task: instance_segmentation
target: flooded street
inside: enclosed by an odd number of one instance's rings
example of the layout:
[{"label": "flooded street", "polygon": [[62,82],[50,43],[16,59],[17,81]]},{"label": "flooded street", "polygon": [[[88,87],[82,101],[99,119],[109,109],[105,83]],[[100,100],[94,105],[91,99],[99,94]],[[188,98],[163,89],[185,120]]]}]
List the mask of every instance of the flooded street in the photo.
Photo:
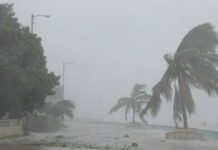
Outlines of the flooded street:
[{"label": "flooded street", "polygon": [[218,119],[214,116],[218,116],[218,21],[217,17],[218,1],[192,0],[177,1],[173,0],[140,0],[136,1],[126,0],[67,0],[63,1],[27,0],[1,0],[0,7],[0,150],[121,150],[218,150]]},{"label": "flooded street", "polygon": [[[218,145],[216,140],[208,140],[200,141],[168,140],[165,139],[165,134],[166,130],[154,128],[150,126],[139,128],[132,127],[125,124],[117,123],[111,123],[92,121],[75,121],[68,124],[68,127],[63,128],[62,130],[55,133],[35,133],[31,135],[20,140],[11,140],[9,143],[0,145],[0,150],[68,150],[72,149],[81,150],[85,150],[92,149],[92,150],[99,149],[103,149],[122,150],[126,149],[131,150],[217,150]],[[22,145],[26,143],[28,145]]]}]

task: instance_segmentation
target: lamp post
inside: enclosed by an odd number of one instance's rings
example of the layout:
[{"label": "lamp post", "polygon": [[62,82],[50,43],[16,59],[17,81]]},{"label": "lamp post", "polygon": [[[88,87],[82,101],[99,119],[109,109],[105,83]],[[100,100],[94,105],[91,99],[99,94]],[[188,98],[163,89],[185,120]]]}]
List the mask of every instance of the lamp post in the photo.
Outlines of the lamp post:
[{"label": "lamp post", "polygon": [[62,88],[62,93],[63,91],[62,95],[63,93],[63,97],[64,99],[65,87],[65,66],[68,64],[73,64],[73,62],[63,62],[63,80],[62,78],[63,82],[62,85],[63,83]]},{"label": "lamp post", "polygon": [[33,27],[35,22],[34,22],[36,17],[44,17],[49,18],[50,16],[51,15],[39,14],[36,15],[32,14],[31,17],[31,33],[33,33]]}]

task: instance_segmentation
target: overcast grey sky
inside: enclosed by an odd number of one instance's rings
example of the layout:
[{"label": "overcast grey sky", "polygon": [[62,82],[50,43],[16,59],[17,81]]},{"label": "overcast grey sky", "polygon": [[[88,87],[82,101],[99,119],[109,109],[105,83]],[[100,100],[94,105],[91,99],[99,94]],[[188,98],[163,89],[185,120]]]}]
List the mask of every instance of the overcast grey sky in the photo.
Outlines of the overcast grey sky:
[{"label": "overcast grey sky", "polygon": [[[119,97],[128,96],[132,87],[136,83],[144,83],[150,88],[159,81],[167,65],[162,56],[166,53],[173,53],[185,34],[192,28],[202,23],[209,22],[218,27],[218,0],[116,0],[0,0],[0,2],[14,3],[14,9],[19,20],[24,26],[30,26],[30,14],[50,14],[50,18],[37,17],[34,26],[34,33],[41,37],[48,63],[47,64],[49,70],[54,71],[57,75],[61,75],[62,71],[62,62],[74,62],[74,65],[66,65],[66,97],[75,101],[77,108],[75,114],[77,118],[91,118],[118,121],[124,121],[124,111],[122,110],[109,116],[108,112],[111,107]],[[194,92],[194,96],[197,104],[197,109],[196,116],[191,118],[191,120],[204,120],[218,127],[218,120],[208,116],[218,116],[218,98],[208,98],[205,93]],[[154,119],[148,118],[151,123],[158,123],[173,124],[172,119],[172,109],[170,104],[164,105],[158,117]]]}]

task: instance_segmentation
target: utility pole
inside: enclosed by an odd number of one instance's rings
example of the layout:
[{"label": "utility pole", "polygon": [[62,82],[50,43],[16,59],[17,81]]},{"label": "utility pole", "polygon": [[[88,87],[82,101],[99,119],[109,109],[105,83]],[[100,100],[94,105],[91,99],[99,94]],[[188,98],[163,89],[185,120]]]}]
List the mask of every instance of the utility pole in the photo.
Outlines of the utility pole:
[{"label": "utility pole", "polygon": [[34,20],[34,16],[35,15],[31,14],[31,33],[33,33],[33,28]]}]

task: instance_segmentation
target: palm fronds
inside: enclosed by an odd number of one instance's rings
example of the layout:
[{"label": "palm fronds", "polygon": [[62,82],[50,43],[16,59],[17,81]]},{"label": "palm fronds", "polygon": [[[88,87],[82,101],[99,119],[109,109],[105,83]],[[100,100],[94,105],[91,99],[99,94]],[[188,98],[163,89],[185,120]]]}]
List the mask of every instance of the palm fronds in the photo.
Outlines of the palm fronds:
[{"label": "palm fronds", "polygon": [[142,92],[144,92],[146,85],[142,84],[135,84],[132,91],[132,97],[134,97],[138,95]]},{"label": "palm fronds", "polygon": [[[117,103],[113,106],[109,112],[109,114],[110,114],[117,111],[118,110],[123,107],[125,108],[125,118],[127,121],[127,115],[132,108],[133,112],[133,116],[136,114],[134,113],[139,113],[139,110],[141,115],[142,110],[141,110],[142,105],[147,104],[148,100],[150,97],[150,96],[147,92],[146,94],[145,87],[147,87],[143,84],[135,84],[134,86],[130,97],[121,98],[117,100]],[[145,119],[143,118],[139,118],[143,121],[145,121]],[[133,121],[134,121],[134,117],[133,117]]]},{"label": "palm fronds", "polygon": [[118,99],[117,103],[112,107],[109,113],[111,114],[111,113],[115,112],[121,108],[125,106],[130,104],[131,102],[131,98],[121,98],[119,99]]},{"label": "palm fronds", "polygon": [[159,110],[161,106],[161,96],[163,96],[167,99],[170,100],[172,95],[171,93],[172,91],[171,85],[172,79],[173,81],[175,77],[174,72],[171,67],[168,67],[168,68],[160,81],[152,88],[152,92],[153,92],[151,97],[148,103],[142,113],[143,115],[147,113],[147,112],[149,109],[152,115],[152,116],[156,116],[159,111]]},{"label": "palm fronds", "polygon": [[66,116],[70,118],[73,118],[74,117],[73,113],[73,109],[75,109],[75,105],[74,105],[73,101],[69,100],[64,100],[60,101],[56,103],[52,106],[50,108],[48,111],[50,114],[54,114],[53,115],[58,117],[59,116]]},{"label": "palm fronds", "polygon": [[168,67],[165,73],[159,82],[154,86],[152,90],[153,92],[151,97],[142,114],[146,114],[149,109],[151,113],[154,117],[158,113],[161,105],[161,98],[164,97],[168,100],[170,100],[172,91],[171,84],[177,81],[179,89],[175,88],[174,103],[174,111],[173,118],[177,127],[179,122],[183,121],[185,129],[188,126],[186,113],[193,114],[195,111],[195,104],[193,98],[192,99],[191,87],[201,89],[207,92],[209,96],[216,94],[218,94],[218,73],[217,69],[218,61],[218,54],[216,54],[215,47],[217,46],[218,42],[217,34],[214,30],[212,25],[208,23],[205,23],[194,28],[190,31],[187,34],[183,39],[173,57],[167,53],[164,57],[168,64]]},{"label": "palm fronds", "polygon": [[215,48],[218,43],[218,40],[217,35],[212,25],[208,23],[204,23],[194,28],[186,34],[186,35],[183,39],[178,48],[176,52],[177,53],[186,49],[193,48],[199,49],[203,49],[212,52],[210,53],[215,53]]}]

